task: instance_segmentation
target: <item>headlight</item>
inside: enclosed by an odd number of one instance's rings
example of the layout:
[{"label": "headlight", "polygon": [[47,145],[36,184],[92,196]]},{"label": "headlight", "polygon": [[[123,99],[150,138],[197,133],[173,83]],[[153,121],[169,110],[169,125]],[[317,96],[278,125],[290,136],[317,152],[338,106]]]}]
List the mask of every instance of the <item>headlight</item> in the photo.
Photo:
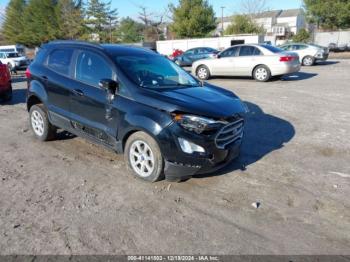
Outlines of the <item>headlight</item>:
[{"label": "headlight", "polygon": [[187,115],[177,114],[175,115],[174,116],[174,120],[185,129],[191,131],[196,132],[194,133],[200,134],[207,130],[217,129],[218,128],[224,124],[226,123],[222,121],[217,121],[212,119],[191,115]]}]

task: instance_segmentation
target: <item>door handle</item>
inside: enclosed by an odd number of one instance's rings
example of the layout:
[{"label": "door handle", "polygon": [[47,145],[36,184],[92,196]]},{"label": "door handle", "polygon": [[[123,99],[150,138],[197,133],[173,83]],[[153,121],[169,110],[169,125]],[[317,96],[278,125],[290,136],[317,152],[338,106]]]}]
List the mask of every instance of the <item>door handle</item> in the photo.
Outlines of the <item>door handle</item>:
[{"label": "door handle", "polygon": [[78,89],[74,89],[73,92],[75,94],[79,96],[84,96],[84,92],[82,90]]},{"label": "door handle", "polygon": [[47,82],[48,81],[48,77],[46,76],[42,76],[43,81]]}]

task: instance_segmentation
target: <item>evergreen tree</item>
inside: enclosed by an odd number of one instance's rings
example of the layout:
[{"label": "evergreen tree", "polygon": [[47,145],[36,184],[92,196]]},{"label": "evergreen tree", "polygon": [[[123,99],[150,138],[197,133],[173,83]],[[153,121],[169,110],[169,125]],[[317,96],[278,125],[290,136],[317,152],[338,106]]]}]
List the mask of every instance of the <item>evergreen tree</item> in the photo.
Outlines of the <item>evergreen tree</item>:
[{"label": "evergreen tree", "polygon": [[129,43],[140,42],[142,39],[142,35],[144,26],[141,24],[128,17],[121,19],[118,29],[118,36],[121,42],[125,43]]},{"label": "evergreen tree", "polygon": [[3,28],[3,32],[2,32],[6,40],[11,43],[24,43],[22,34],[24,30],[24,21],[23,17],[24,15],[24,11],[26,7],[26,1],[24,0],[10,0],[10,1],[6,9],[6,12],[4,20]]},{"label": "evergreen tree", "polygon": [[24,28],[22,33],[23,39],[22,43],[31,46],[39,46],[43,43],[53,40],[61,38],[61,32],[56,13],[56,8],[57,2],[52,0],[30,0],[24,13]]},{"label": "evergreen tree", "polygon": [[304,0],[305,7],[307,11],[307,14],[310,22],[315,23],[319,26],[328,29],[344,29],[350,27],[350,0]]},{"label": "evergreen tree", "polygon": [[207,0],[179,0],[179,4],[176,8],[173,4],[170,7],[173,17],[173,23],[171,26],[172,31],[180,38],[195,37],[202,37],[206,36],[215,29],[217,24],[213,7],[209,4]]},{"label": "evergreen tree", "polygon": [[56,6],[56,14],[59,26],[60,34],[63,39],[76,39],[80,38],[83,33],[84,27],[84,20],[82,6],[82,1],[66,0],[59,0]]},{"label": "evergreen tree", "polygon": [[86,15],[86,20],[85,22],[90,34],[98,37],[98,41],[103,42],[113,42],[113,33],[116,29],[117,21],[117,9],[111,9],[111,2],[105,3],[101,0],[89,0],[87,4]]},{"label": "evergreen tree", "polygon": [[244,15],[235,15],[232,20],[232,24],[228,26],[225,32],[226,35],[239,34],[263,34],[264,32],[264,28],[255,23],[250,16]]}]

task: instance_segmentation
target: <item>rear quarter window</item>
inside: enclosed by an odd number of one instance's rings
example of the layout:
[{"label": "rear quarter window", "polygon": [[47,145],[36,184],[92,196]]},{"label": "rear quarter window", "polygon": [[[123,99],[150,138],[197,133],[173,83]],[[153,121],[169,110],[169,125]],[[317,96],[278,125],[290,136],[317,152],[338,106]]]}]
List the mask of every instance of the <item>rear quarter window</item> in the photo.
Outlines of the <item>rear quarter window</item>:
[{"label": "rear quarter window", "polygon": [[65,75],[69,75],[69,73],[70,65],[73,53],[73,50],[69,49],[57,49],[52,51],[49,55],[47,65],[50,69],[58,73]]}]

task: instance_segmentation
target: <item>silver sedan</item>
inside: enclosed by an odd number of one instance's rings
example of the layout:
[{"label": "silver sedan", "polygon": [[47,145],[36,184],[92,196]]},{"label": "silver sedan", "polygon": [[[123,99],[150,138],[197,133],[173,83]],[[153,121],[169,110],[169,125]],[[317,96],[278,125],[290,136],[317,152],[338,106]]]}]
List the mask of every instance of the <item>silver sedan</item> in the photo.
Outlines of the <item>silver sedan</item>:
[{"label": "silver sedan", "polygon": [[206,80],[213,76],[247,76],[255,78],[258,81],[265,82],[274,76],[280,76],[297,72],[299,71],[301,66],[298,54],[284,51],[281,49],[268,45],[236,45],[225,50],[218,54],[215,58],[196,61],[192,66],[192,74],[197,75],[198,78],[202,80]]}]

